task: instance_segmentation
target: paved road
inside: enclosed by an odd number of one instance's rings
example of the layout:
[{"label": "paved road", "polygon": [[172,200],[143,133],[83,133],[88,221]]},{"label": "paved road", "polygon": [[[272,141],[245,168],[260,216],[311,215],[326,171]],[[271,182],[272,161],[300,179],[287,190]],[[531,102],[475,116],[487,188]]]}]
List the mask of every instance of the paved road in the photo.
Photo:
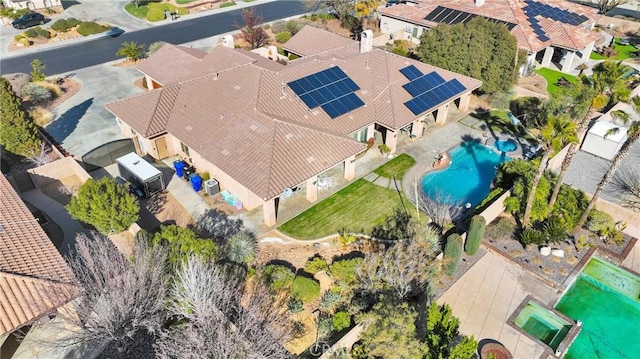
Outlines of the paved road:
[{"label": "paved road", "polygon": [[[131,41],[147,45],[157,41],[164,41],[177,44],[186,43],[236,30],[236,24],[241,24],[241,9],[192,19],[186,19],[160,26],[126,33],[116,38],[107,38],[57,47],[19,56],[7,58],[0,60],[0,69],[2,73],[31,72],[30,63],[33,59],[37,58],[46,64],[47,73],[52,74],[66,73],[71,71],[112,61],[117,59],[116,53],[124,41]],[[309,11],[308,3],[298,0],[280,0],[259,5],[252,7],[263,17],[264,23],[301,14]]]}]

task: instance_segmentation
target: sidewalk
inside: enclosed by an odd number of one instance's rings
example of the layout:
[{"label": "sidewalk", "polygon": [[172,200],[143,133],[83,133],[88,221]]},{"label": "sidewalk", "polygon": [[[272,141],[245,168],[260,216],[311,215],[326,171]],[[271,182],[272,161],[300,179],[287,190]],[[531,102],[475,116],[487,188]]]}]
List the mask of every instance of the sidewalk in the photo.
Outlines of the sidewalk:
[{"label": "sidewalk", "polygon": [[47,214],[64,232],[64,239],[59,249],[60,253],[64,256],[69,254],[69,248],[75,245],[75,238],[78,233],[90,233],[90,231],[81,225],[79,221],[72,219],[66,209],[63,205],[47,196],[39,189],[35,189],[21,193],[21,197],[35,207]]}]

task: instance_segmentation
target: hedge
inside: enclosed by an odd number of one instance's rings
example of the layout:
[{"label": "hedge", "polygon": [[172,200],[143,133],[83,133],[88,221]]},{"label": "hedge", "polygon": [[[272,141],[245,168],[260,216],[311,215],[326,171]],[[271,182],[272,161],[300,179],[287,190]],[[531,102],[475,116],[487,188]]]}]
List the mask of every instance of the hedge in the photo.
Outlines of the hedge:
[{"label": "hedge", "polygon": [[444,272],[448,275],[452,275],[455,271],[460,260],[463,250],[463,239],[459,234],[455,233],[448,236],[444,251],[444,257],[446,261],[444,265]]},{"label": "hedge", "polygon": [[38,32],[34,29],[36,28],[33,28],[26,30],[24,33],[25,36],[29,38],[37,38],[38,36]]},{"label": "hedge", "polygon": [[301,301],[306,304],[314,300],[320,296],[320,286],[318,282],[313,279],[302,276],[297,276],[293,281],[291,289],[291,295],[292,297]]},{"label": "hedge", "polygon": [[478,215],[474,215],[471,219],[470,225],[469,229],[467,233],[467,238],[465,244],[465,252],[470,255],[474,255],[477,251],[483,239],[486,227],[486,221],[483,216]]},{"label": "hedge", "polygon": [[44,29],[39,26],[38,26],[34,28],[39,37],[47,38],[47,39],[51,37],[51,36],[50,32]]},{"label": "hedge", "polygon": [[66,32],[70,29],[82,23],[78,20],[74,18],[69,18],[67,19],[60,19],[55,22],[51,25],[51,29],[57,31],[62,32]]},{"label": "hedge", "polygon": [[101,33],[106,31],[109,30],[109,27],[101,25],[97,23],[93,22],[83,22],[78,26],[77,31],[80,35],[85,36]]},{"label": "hedge", "polygon": [[306,262],[305,265],[304,270],[308,273],[312,274],[313,275],[320,271],[325,270],[327,270],[327,263],[325,259],[321,257],[314,257]]}]

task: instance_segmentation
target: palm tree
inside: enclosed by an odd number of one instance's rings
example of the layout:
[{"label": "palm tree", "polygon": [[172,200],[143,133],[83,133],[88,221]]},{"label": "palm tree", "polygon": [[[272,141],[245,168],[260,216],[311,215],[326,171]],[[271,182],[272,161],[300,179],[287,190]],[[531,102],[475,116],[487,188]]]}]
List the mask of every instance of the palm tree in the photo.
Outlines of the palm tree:
[{"label": "palm tree", "polygon": [[122,47],[118,49],[116,54],[120,56],[125,56],[128,61],[134,62],[138,60],[144,56],[145,52],[145,46],[141,44],[137,44],[136,42],[123,42]]},{"label": "palm tree", "polygon": [[586,102],[590,104],[586,113],[577,124],[577,134],[578,142],[571,144],[562,163],[558,178],[549,201],[549,207],[552,208],[556,202],[565,174],[585,135],[589,124],[594,115],[595,111],[604,107],[610,103],[628,99],[630,92],[623,77],[630,68],[621,61],[616,62],[610,61],[605,61],[595,68],[591,79],[582,76],[582,86],[578,86],[576,96],[576,103]]},{"label": "palm tree", "polygon": [[[628,123],[629,127],[627,131],[627,138],[616,155],[614,157],[609,167],[609,169],[605,174],[598,185],[587,207],[581,217],[575,229],[576,230],[582,227],[585,223],[591,211],[594,207],[597,200],[604,189],[613,178],[623,159],[630,151],[632,146],[639,137],[640,139],[640,120],[634,120],[627,114],[617,113],[618,118],[626,124]],[[640,97],[636,96],[631,101],[635,112],[640,114]],[[618,128],[614,128],[606,134],[609,135],[621,130]]]},{"label": "palm tree", "polygon": [[568,143],[574,143],[578,141],[576,137],[576,123],[564,116],[550,116],[546,124],[538,137],[543,153],[537,170],[532,181],[528,195],[524,215],[522,221],[522,226],[526,228],[529,224],[533,204],[538,185],[547,167],[549,158],[552,152],[557,152]]},{"label": "palm tree", "polygon": [[257,253],[257,244],[255,238],[251,235],[243,231],[230,237],[227,242],[224,248],[224,254],[227,260],[235,263],[246,264],[252,261],[255,257]]}]

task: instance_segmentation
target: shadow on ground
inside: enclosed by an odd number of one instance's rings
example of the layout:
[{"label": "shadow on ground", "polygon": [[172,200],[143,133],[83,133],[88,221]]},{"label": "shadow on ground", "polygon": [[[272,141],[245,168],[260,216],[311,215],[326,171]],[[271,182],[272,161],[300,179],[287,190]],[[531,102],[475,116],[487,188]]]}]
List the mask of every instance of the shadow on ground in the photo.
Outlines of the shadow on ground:
[{"label": "shadow on ground", "polygon": [[93,98],[90,98],[68,110],[57,119],[47,126],[46,130],[57,142],[61,143],[75,130],[80,120],[86,113],[93,103]]}]

